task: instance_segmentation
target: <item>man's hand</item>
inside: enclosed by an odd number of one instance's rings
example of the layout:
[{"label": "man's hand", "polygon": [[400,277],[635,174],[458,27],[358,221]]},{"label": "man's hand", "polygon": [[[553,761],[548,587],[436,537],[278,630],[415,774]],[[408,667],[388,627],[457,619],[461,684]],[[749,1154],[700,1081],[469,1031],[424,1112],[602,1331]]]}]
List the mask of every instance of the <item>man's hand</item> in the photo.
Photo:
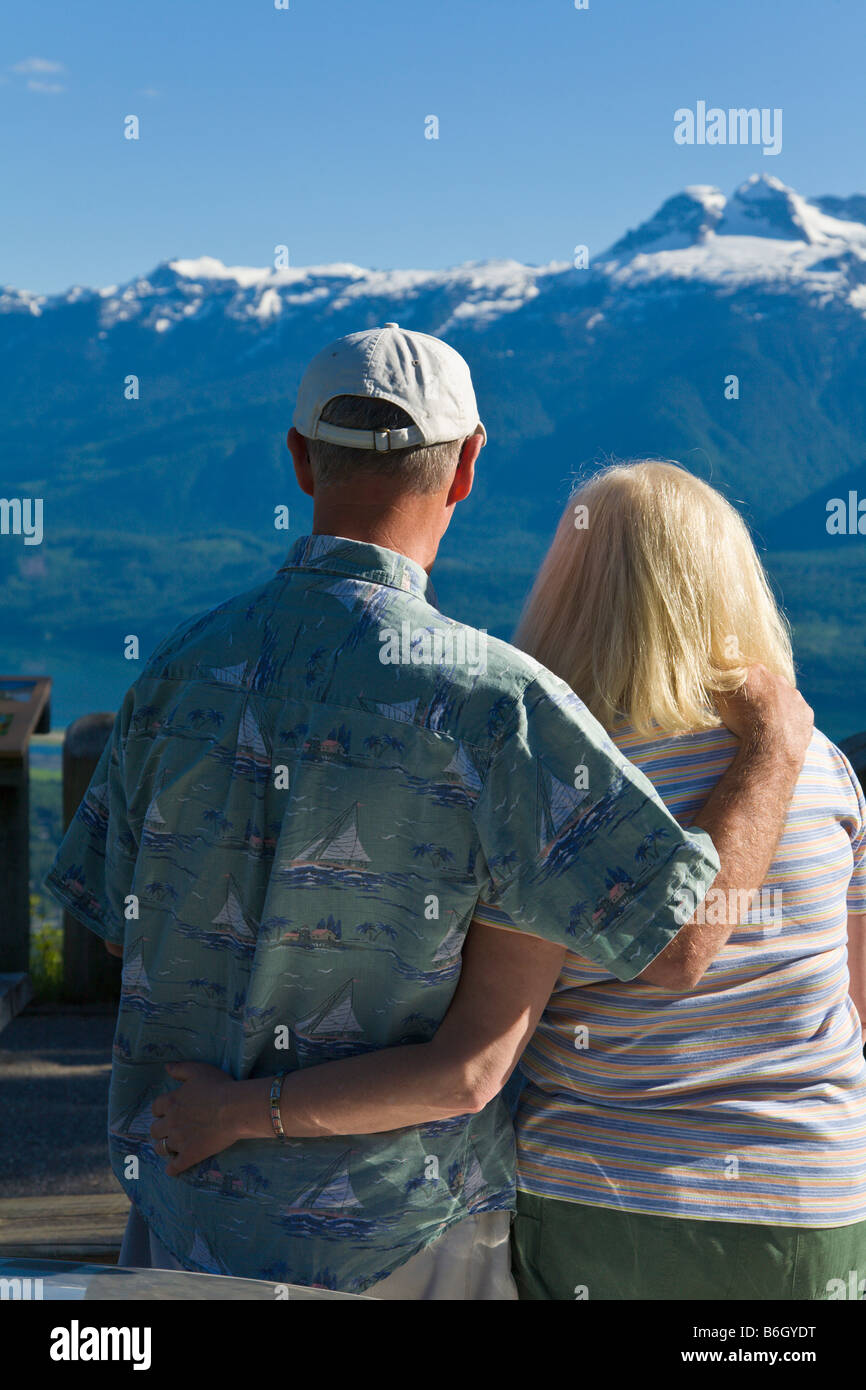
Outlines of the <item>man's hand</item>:
[{"label": "man's hand", "polygon": [[720,871],[711,888],[716,906],[711,920],[700,909],[638,978],[644,983],[684,992],[695,988],[764,883],[785,826],[791,799],[813,732],[813,711],[791,685],[759,665],[751,668],[741,689],[716,700],[722,721],[740,738],[740,749],[692,824],[708,832],[720,857]]},{"label": "man's hand", "polygon": [[211,1065],[195,1062],[166,1063],[166,1070],[170,1077],[183,1083],[179,1088],[156,1098],[151,1109],[155,1118],[150,1133],[158,1154],[165,1155],[165,1143],[171,1152],[166,1169],[168,1176],[176,1176],[197,1163],[230,1147],[239,1137],[231,1119],[232,1109],[231,1101],[238,1083],[232,1077]]},{"label": "man's hand", "polygon": [[730,694],[719,694],[716,699],[717,710],[723,722],[742,742],[762,749],[770,746],[787,749],[793,762],[800,768],[814,730],[814,713],[800,693],[782,678],[774,675],[759,663],[749,669],[744,685]]}]

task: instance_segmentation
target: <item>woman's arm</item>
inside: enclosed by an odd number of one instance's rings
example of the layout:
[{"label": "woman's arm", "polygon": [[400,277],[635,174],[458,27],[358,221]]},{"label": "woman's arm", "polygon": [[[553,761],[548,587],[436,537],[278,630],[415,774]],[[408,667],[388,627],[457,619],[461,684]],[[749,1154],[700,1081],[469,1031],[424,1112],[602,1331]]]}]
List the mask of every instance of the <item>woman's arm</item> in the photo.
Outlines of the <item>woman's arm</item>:
[{"label": "woman's arm", "polygon": [[860,1018],[864,1044],[866,1044],[866,914],[848,913],[848,961],[850,982],[849,993]]},{"label": "woman's arm", "polygon": [[[566,948],[526,934],[472,922],[464,947],[461,977],[451,1005],[435,1036],[429,1042],[392,1047],[291,1072],[283,1081],[280,1110],[284,1134],[295,1139],[384,1132],[480,1111],[498,1094],[510,1076],[547,1003],[566,957]],[[271,1077],[237,1081],[202,1063],[166,1064],[168,1074],[185,1084],[154,1101],[151,1137],[177,1153],[166,1168],[172,1176],[241,1139],[274,1138],[269,1108]]]}]

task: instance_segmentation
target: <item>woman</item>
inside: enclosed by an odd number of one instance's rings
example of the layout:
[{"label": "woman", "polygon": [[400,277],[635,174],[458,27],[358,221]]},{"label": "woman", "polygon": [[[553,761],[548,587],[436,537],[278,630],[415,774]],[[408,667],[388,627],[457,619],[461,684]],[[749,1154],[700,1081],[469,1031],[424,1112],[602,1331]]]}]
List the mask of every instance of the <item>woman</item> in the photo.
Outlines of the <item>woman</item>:
[{"label": "woman", "polygon": [[[529,1299],[821,1299],[846,1296],[866,1272],[866,1086],[862,1026],[866,1011],[866,805],[843,753],[816,730],[792,802],[785,831],[752,919],[736,929],[695,990],[685,996],[639,982],[624,984],[571,954],[521,1065],[526,1080],[517,1116],[520,1199],[513,1234],[514,1271],[521,1297]],[[738,686],[752,662],[793,680],[790,639],[742,519],[719,493],[674,464],[645,462],[608,468],[572,497],[528,602],[515,642],[568,682],[685,825],[730,762],[737,742],[717,717],[713,698]],[[502,914],[479,912],[493,925]]]}]

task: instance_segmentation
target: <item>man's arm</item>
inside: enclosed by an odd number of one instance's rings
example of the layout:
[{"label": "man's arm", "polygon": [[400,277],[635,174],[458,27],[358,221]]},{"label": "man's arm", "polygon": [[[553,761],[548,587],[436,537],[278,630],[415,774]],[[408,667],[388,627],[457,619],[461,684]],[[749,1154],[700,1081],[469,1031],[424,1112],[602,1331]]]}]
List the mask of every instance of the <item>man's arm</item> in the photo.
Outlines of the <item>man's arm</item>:
[{"label": "man's arm", "polygon": [[849,994],[860,1017],[862,1036],[866,1045],[866,913],[848,913],[848,948]]},{"label": "man's arm", "polygon": [[[318,1138],[341,1134],[378,1133],[480,1111],[502,1090],[531,1036],[554,987],[566,955],[566,948],[529,935],[473,922],[464,944],[461,976],[452,1003],[435,1036],[427,1043],[396,1046],[296,1071],[283,1078],[280,1112],[285,1135],[296,1138]],[[154,1100],[151,1136],[178,1153],[165,1170],[171,1177],[241,1139],[274,1139],[269,1109],[270,1077],[237,1082],[215,1068],[196,1062],[166,1065],[168,1075],[184,1084]]]},{"label": "man's arm", "polygon": [[748,908],[754,895],[763,884],[785,826],[791,799],[813,731],[813,712],[794,688],[759,665],[751,669],[745,686],[733,695],[719,700],[720,717],[741,740],[740,750],[693,823],[709,833],[722,864],[712,887],[716,906],[712,923],[700,920],[697,913],[638,977],[643,982],[685,992],[695,987]]}]

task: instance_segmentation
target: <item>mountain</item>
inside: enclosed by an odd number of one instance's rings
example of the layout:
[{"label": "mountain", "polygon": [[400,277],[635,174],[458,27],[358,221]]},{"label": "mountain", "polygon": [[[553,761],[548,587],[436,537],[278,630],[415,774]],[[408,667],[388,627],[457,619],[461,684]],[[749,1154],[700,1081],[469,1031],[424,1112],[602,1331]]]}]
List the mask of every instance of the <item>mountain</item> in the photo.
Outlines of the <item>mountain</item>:
[{"label": "mountain", "polygon": [[[300,372],[311,355],[335,336],[391,320],[448,338],[470,360],[489,440],[473,501],[458,511],[435,572],[443,607],[506,636],[574,476],[612,457],[672,456],[728,492],[773,549],[770,566],[798,623],[805,668],[829,719],[858,719],[851,692],[851,667],[866,676],[862,611],[863,537],[826,535],[825,502],[862,477],[866,418],[866,196],[805,198],[772,177],[754,175],[729,197],[706,184],[687,188],[581,268],[566,262],[531,267],[512,261],[473,263],[448,270],[371,270],[349,265],[281,269],[230,267],[208,257],[171,260],[125,285],[44,296],[10,288],[0,290],[0,435],[7,496],[44,497],[45,541],[25,548],[20,537],[0,537],[6,663],[63,671],[58,706],[74,713],[95,684],[109,704],[135,674],[117,655],[123,634],[138,632],[144,652],[181,618],[259,580],[284,555],[289,538],[273,529],[274,506],[288,503],[295,535],[310,515],[291,478],[284,442]],[[832,670],[832,633],[848,631],[845,680]],[[124,395],[131,377],[138,380],[138,399]]]}]

